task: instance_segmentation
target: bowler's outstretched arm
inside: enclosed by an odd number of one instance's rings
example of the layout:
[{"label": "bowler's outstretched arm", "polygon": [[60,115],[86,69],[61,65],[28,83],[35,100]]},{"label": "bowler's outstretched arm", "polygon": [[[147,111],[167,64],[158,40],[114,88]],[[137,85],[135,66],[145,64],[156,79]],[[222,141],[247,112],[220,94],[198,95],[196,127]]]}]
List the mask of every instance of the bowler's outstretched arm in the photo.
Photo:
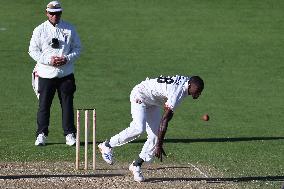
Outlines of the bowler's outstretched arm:
[{"label": "bowler's outstretched arm", "polygon": [[168,123],[172,118],[173,116],[173,112],[170,108],[166,107],[165,108],[164,113],[161,120],[159,129],[158,138],[158,143],[157,141],[155,152],[155,156],[158,157],[162,162],[162,155],[166,155],[163,149],[163,143],[166,132],[167,131]]}]

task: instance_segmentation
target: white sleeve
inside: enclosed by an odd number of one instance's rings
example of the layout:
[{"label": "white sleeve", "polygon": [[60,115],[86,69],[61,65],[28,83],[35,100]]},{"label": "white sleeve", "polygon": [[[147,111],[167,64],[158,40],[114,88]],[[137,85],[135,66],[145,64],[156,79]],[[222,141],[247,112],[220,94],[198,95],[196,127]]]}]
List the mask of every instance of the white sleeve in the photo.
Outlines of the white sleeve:
[{"label": "white sleeve", "polygon": [[49,58],[45,58],[42,52],[41,41],[41,32],[39,27],[38,27],[34,29],[31,40],[30,41],[29,50],[29,54],[36,62],[44,64],[49,64],[50,60]]},{"label": "white sleeve", "polygon": [[179,103],[181,99],[183,94],[182,91],[183,90],[179,90],[178,92],[177,90],[177,93],[172,94],[168,99],[165,104],[165,106],[171,109],[172,110],[174,110]]},{"label": "white sleeve", "polygon": [[179,104],[183,97],[183,88],[185,81],[184,81],[176,88],[177,89],[172,92],[174,93],[171,93],[168,97],[167,102],[166,100],[165,106],[171,109],[172,110],[174,110],[178,104]]},{"label": "white sleeve", "polygon": [[72,30],[72,41],[70,49],[70,51],[66,57],[68,61],[68,62],[72,62],[77,58],[79,57],[81,49],[81,44],[80,39],[75,29],[73,27]]}]

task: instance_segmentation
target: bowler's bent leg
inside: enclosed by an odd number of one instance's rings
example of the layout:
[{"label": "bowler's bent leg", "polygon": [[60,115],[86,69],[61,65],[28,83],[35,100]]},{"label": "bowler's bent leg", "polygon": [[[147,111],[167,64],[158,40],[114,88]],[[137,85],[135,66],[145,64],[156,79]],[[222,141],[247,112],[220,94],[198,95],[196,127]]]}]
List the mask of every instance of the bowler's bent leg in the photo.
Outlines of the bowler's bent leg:
[{"label": "bowler's bent leg", "polygon": [[135,139],[145,131],[146,123],[146,106],[144,103],[132,102],[131,103],[131,107],[132,121],[130,124],[130,126],[111,138],[109,142],[110,146],[113,147],[120,146],[125,144]]},{"label": "bowler's bent leg", "polygon": [[144,145],[139,156],[142,159],[146,162],[150,162],[153,159],[156,145],[158,140],[158,135],[161,117],[161,112],[159,107],[155,106],[152,106],[146,110],[147,124],[146,123],[147,140],[144,144]]}]

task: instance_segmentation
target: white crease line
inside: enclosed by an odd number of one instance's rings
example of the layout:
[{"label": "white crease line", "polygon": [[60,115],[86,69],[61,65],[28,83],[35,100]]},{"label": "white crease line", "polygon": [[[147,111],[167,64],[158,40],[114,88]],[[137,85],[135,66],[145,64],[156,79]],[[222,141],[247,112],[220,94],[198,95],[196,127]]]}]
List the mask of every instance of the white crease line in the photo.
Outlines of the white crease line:
[{"label": "white crease line", "polygon": [[190,163],[187,164],[190,164],[193,168],[194,166],[195,171],[196,170],[205,177],[208,178],[208,176],[204,173],[197,167],[194,165]]}]

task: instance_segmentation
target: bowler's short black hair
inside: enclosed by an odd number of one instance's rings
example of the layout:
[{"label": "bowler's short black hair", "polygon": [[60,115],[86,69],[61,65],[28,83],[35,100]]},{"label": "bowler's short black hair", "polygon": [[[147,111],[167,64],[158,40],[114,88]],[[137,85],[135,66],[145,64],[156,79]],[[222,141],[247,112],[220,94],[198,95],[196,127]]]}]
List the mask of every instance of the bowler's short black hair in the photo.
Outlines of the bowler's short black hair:
[{"label": "bowler's short black hair", "polygon": [[200,89],[201,92],[204,88],[204,81],[198,76],[192,76],[189,81],[190,84],[194,84],[193,83]]}]

